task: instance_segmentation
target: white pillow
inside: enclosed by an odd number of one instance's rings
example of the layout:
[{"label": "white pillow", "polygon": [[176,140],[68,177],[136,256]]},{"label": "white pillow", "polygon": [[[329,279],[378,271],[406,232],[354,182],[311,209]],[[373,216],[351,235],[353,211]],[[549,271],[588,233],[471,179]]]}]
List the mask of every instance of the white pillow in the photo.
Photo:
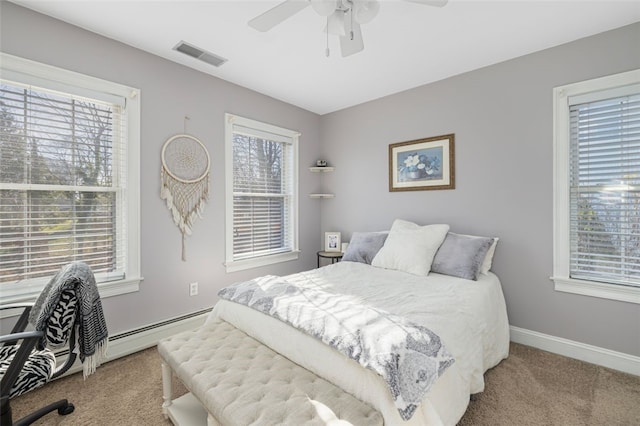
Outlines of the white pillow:
[{"label": "white pillow", "polygon": [[403,271],[416,275],[425,276],[429,273],[435,254],[445,238],[449,229],[449,225],[442,224],[422,226],[404,220],[396,219],[383,246],[376,255],[371,264],[377,267]]},{"label": "white pillow", "polygon": [[481,273],[487,275],[490,270],[492,266],[492,261],[495,251],[499,238],[495,237],[494,237],[492,245],[489,248],[486,255],[480,270]]}]

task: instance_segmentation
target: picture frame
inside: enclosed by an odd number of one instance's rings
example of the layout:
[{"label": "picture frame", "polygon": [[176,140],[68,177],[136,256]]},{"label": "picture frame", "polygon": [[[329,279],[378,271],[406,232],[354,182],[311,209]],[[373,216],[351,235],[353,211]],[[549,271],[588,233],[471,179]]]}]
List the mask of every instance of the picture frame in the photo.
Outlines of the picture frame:
[{"label": "picture frame", "polygon": [[324,251],[329,252],[341,252],[341,232],[325,232],[325,238]]},{"label": "picture frame", "polygon": [[454,159],[455,137],[454,133],[438,136],[390,144],[389,149],[389,192],[400,191],[455,189],[455,164]]}]

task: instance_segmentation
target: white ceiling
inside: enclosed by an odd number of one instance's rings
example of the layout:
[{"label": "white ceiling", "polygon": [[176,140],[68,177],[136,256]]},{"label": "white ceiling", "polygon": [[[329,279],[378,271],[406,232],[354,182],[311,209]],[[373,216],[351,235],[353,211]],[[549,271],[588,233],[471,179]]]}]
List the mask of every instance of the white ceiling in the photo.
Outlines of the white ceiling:
[{"label": "white ceiling", "polygon": [[[246,1],[110,0],[12,0],[13,2],[86,29],[319,114],[324,114],[499,62],[625,25],[640,21],[640,0],[609,1],[521,1],[450,0],[442,9],[399,0],[383,0],[378,17],[362,27],[365,51],[346,58],[341,57],[337,38],[330,36],[331,56],[325,57],[326,36],[322,31],[326,22],[309,7],[265,34],[247,26],[249,20],[279,3],[271,0]],[[215,68],[171,49],[182,40],[228,59],[226,64]]]}]

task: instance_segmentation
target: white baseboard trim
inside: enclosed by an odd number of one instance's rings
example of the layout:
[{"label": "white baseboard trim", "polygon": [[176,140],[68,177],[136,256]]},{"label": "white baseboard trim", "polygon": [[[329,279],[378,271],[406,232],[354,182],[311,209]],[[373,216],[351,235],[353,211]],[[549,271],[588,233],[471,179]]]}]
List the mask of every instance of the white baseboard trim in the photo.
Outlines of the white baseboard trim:
[{"label": "white baseboard trim", "polygon": [[[196,328],[203,324],[209,314],[210,309],[192,314],[174,318],[118,334],[109,338],[109,343],[106,362],[114,360],[151,347],[155,345],[162,339],[178,333]],[[63,376],[75,373],[82,370],[82,364],[77,360],[74,365]],[[64,362],[66,356],[61,356],[59,363]]]},{"label": "white baseboard trim", "polygon": [[587,362],[631,374],[640,376],[640,357],[566,339],[545,334],[513,326],[510,326],[510,337],[511,341],[561,355]]}]

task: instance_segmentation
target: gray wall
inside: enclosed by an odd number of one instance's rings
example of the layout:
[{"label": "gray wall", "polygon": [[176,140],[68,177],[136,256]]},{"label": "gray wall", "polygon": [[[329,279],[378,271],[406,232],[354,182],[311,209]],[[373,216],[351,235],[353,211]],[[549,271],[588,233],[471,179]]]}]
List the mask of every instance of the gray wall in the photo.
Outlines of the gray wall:
[{"label": "gray wall", "polygon": [[[233,282],[264,274],[286,274],[315,267],[315,253],[320,243],[320,223],[318,202],[302,195],[315,190],[319,178],[310,174],[306,168],[318,159],[320,116],[207,75],[15,5],[1,1],[0,48],[3,52],[135,87],[141,89],[141,263],[144,278],[139,292],[103,299],[109,329],[112,334],[213,306],[220,288]],[[229,274],[224,269],[224,112],[229,112],[302,132],[300,143],[300,239],[302,254],[298,261]],[[195,223],[193,235],[187,239],[187,262],[181,262],[181,236],[159,194],[160,151],[165,139],[177,133],[183,133],[184,115],[191,117],[186,129],[205,143],[211,155],[212,165],[210,200],[205,209],[203,218]],[[190,297],[187,284],[199,281],[199,296]]]},{"label": "gray wall", "polygon": [[[512,325],[640,356],[640,306],[556,292],[548,278],[552,272],[552,87],[640,67],[640,24],[613,31],[486,68],[321,117],[305,111],[6,2],[0,2],[0,49],[5,52],[142,89],[142,160],[141,164],[142,256],[143,281],[140,292],[106,299],[104,305],[112,334],[213,305],[220,286],[261,274],[284,274],[314,267],[321,231],[337,230],[348,239],[352,231],[388,229],[395,217],[422,223],[449,223],[453,231],[501,237],[493,266],[502,281]],[[300,205],[302,257],[299,261],[226,275],[224,268],[224,174],[223,165],[224,111],[302,131],[300,158]],[[184,115],[191,116],[187,129],[206,143],[212,158],[211,199],[187,244],[188,262],[180,261],[180,235],[159,195],[160,147],[167,137],[182,132]],[[456,190],[388,193],[388,144],[447,133],[456,134]],[[321,156],[337,167],[335,172],[318,176],[305,169]],[[305,195],[321,187],[336,193],[336,199],[310,201]],[[200,296],[188,297],[188,282],[200,281]]]},{"label": "gray wall", "polygon": [[[322,208],[322,230],[340,231],[348,238],[352,231],[388,229],[394,218],[404,218],[421,224],[449,223],[453,232],[500,237],[493,268],[501,279],[507,303],[510,323],[515,326],[635,355],[640,356],[640,305],[556,292],[549,278],[552,274],[553,190],[552,167],[552,88],[564,84],[640,68],[640,23],[461,75],[324,116],[322,122],[323,155],[337,170],[326,178],[326,184],[336,195],[335,199],[325,201]],[[438,135],[455,133],[456,190],[388,192],[388,144]]]}]

